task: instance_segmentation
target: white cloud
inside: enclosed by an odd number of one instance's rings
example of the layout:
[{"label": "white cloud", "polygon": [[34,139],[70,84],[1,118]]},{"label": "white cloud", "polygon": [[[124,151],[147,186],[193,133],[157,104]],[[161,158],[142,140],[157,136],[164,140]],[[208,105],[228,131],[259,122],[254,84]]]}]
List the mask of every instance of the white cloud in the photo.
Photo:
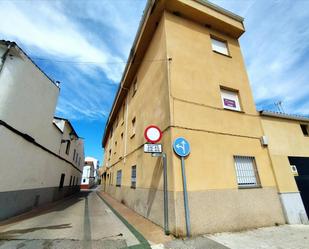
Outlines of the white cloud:
[{"label": "white cloud", "polygon": [[[92,43],[86,36],[87,31],[80,29],[76,24],[63,14],[62,10],[59,6],[59,4],[45,1],[41,2],[35,1],[36,5],[33,9],[33,5],[22,2],[6,2],[0,2],[0,14],[1,18],[0,27],[0,34],[6,38],[20,41],[25,45],[39,50],[39,52],[58,58],[77,61],[96,62],[99,69],[103,70],[108,78],[115,82],[119,81],[124,67],[123,63],[115,64],[108,64],[111,62],[123,62],[123,58],[114,55],[107,45],[102,43],[100,44]],[[80,69],[87,69],[84,64]]]}]

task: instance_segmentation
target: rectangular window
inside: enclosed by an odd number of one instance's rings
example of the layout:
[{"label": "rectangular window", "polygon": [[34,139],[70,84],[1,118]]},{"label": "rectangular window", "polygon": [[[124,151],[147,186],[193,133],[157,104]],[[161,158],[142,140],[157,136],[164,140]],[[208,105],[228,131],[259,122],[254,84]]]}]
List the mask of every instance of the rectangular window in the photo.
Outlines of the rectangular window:
[{"label": "rectangular window", "polygon": [[74,149],[73,157],[73,161],[75,161],[76,151],[76,149]]},{"label": "rectangular window", "polygon": [[242,187],[259,187],[260,185],[258,174],[254,157],[242,156],[234,156],[235,166],[237,177],[238,186],[241,188]]},{"label": "rectangular window", "polygon": [[116,186],[118,187],[122,186],[121,185],[122,171],[120,170],[118,170],[117,173],[116,182]]},{"label": "rectangular window", "polygon": [[238,111],[241,111],[240,104],[239,100],[238,93],[237,91],[233,91],[224,89],[221,88],[221,95],[222,103],[224,108],[227,109]]},{"label": "rectangular window", "polygon": [[131,172],[131,188],[136,188],[136,165],[134,165],[133,167],[132,165]]},{"label": "rectangular window", "polygon": [[72,177],[71,175],[70,180],[69,186],[71,186],[72,182]]},{"label": "rectangular window", "polygon": [[211,37],[211,43],[213,52],[214,51],[225,55],[229,55],[227,44],[227,43],[228,42],[224,41]]},{"label": "rectangular window", "polygon": [[66,148],[66,154],[69,155],[70,147],[70,141],[67,141]]},{"label": "rectangular window", "polygon": [[64,185],[65,175],[66,174],[61,174],[60,182],[59,185],[59,189],[62,189]]},{"label": "rectangular window", "polygon": [[132,129],[131,136],[132,138],[135,134],[136,119],[136,118],[137,117],[134,117],[131,122],[132,122]]},{"label": "rectangular window", "polygon": [[308,125],[301,124],[300,127],[301,125],[301,129],[303,133],[303,135],[308,136],[309,136],[308,127]]},{"label": "rectangular window", "polygon": [[76,164],[77,163],[78,157],[79,156],[77,152],[77,154],[75,160]]},{"label": "rectangular window", "polygon": [[134,96],[137,91],[137,78],[135,78],[132,85],[132,98]]}]

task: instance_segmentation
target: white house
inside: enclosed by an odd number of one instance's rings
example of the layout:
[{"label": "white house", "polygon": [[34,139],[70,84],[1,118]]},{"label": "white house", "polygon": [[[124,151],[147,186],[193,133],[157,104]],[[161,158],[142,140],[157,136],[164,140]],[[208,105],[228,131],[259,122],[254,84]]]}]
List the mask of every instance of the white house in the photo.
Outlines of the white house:
[{"label": "white house", "polygon": [[78,190],[84,161],[84,153],[83,142],[78,136],[70,122],[66,119],[54,117],[55,110],[60,89],[57,83],[52,80],[38,67],[16,43],[0,40],[0,160],[0,221],[46,203],[57,200]]},{"label": "white house", "polygon": [[95,184],[97,175],[98,161],[97,159],[90,157],[86,157],[85,159],[85,163],[84,165],[82,178],[81,183],[81,189],[88,189],[92,187]]}]

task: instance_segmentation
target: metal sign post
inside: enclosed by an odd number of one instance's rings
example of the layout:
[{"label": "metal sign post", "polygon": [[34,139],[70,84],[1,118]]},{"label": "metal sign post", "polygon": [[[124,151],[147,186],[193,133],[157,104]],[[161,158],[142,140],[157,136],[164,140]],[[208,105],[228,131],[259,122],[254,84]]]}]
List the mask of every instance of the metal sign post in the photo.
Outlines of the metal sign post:
[{"label": "metal sign post", "polygon": [[175,139],[173,144],[173,148],[176,154],[181,157],[181,166],[183,182],[183,186],[184,204],[185,213],[186,227],[187,237],[191,237],[190,226],[190,217],[188,201],[187,187],[185,169],[185,163],[184,158],[189,155],[190,151],[190,146],[189,142],[185,139],[181,137],[179,137]]},{"label": "metal sign post", "polygon": [[163,163],[163,182],[164,204],[164,230],[166,235],[170,234],[169,230],[168,217],[168,194],[167,173],[167,159],[166,155],[167,154],[162,151],[162,145],[160,144],[155,144],[161,140],[162,134],[161,130],[156,126],[152,125],[149,125],[145,130],[144,135],[146,140],[152,144],[144,144],[144,152],[147,153],[152,153],[152,157],[162,157]]}]

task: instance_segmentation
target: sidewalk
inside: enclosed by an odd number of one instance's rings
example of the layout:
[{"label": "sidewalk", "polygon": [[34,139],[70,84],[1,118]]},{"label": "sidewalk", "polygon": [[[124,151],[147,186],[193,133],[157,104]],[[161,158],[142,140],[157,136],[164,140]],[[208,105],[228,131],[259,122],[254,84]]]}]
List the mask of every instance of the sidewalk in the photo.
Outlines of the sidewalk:
[{"label": "sidewalk", "polygon": [[136,229],[149,241],[150,245],[159,244],[164,244],[174,239],[174,237],[170,235],[171,236],[166,236],[163,229],[159,226],[153,223],[149,220],[138,214],[113,198],[106,193],[102,191],[98,190],[97,193],[98,194],[115,210],[125,219]]}]

